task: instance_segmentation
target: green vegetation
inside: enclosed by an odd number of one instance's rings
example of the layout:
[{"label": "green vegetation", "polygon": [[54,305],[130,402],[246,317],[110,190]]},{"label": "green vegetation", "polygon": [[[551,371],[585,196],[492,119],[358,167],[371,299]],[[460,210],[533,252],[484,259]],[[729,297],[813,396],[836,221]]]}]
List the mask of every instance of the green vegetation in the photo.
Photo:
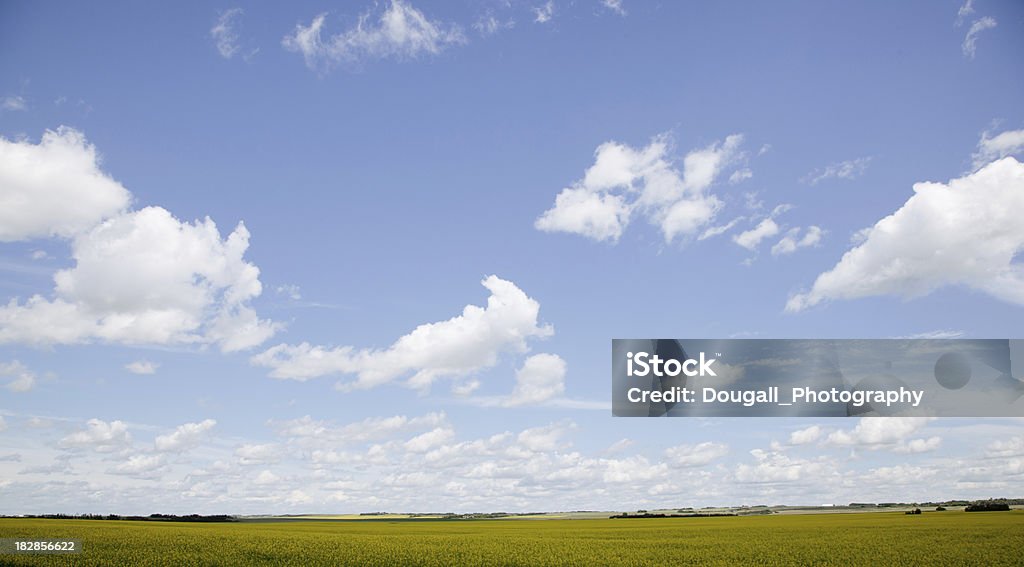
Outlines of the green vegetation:
[{"label": "green vegetation", "polygon": [[522,521],[502,520],[393,520],[200,523],[22,519],[0,519],[0,538],[81,539],[84,551],[79,556],[2,555],[1,565],[423,565],[662,565],[669,564],[852,565],[1020,565],[1024,543],[1024,511],[975,514],[953,511],[909,517],[899,513],[744,516],[734,517]]}]

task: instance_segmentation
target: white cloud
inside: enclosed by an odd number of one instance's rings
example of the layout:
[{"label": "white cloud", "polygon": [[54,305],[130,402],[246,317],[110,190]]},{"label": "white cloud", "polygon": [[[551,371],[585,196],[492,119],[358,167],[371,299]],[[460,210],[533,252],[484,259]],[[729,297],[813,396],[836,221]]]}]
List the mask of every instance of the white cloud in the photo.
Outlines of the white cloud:
[{"label": "white cloud", "polygon": [[693,235],[714,219],[724,204],[708,190],[725,167],[741,156],[739,149],[743,136],[737,134],[703,148],[689,152],[682,160],[682,173],[678,170],[669,157],[670,148],[665,136],[656,137],[648,146],[638,149],[615,142],[607,142],[596,148],[594,163],[585,173],[583,178],[556,195],[555,205],[535,219],[535,228],[547,232],[563,232],[579,234],[594,240],[616,242],[628,225],[634,212],[646,217],[651,224],[660,228],[666,242],[672,242],[676,237]]},{"label": "white cloud", "polygon": [[339,427],[328,422],[315,420],[309,416],[280,422],[270,422],[280,436],[296,440],[304,445],[321,445],[334,447],[361,443],[394,436],[411,431],[447,426],[448,420],[445,412],[435,412],[412,418],[400,415],[385,417],[373,417]]},{"label": "white cloud", "polygon": [[0,99],[0,110],[9,112],[14,111],[23,111],[27,110],[27,102],[21,95],[8,95]]},{"label": "white cloud", "polygon": [[864,231],[864,241],[846,253],[835,267],[817,277],[810,291],[790,296],[786,311],[795,312],[828,300],[849,299],[888,294],[916,297],[925,295],[942,286],[963,285],[1015,304],[1024,304],[1024,269],[1014,259],[1024,247],[1024,225],[1019,219],[1024,218],[1024,165],[1008,156],[977,171],[947,183],[926,182],[914,184],[914,193],[900,209]]},{"label": "white cloud", "polygon": [[753,173],[751,169],[747,168],[743,168],[735,171],[730,175],[729,180],[729,184],[737,184],[753,177]]},{"label": "white cloud", "polygon": [[812,460],[802,459],[788,456],[781,452],[755,449],[749,452],[755,458],[755,464],[749,465],[744,463],[737,466],[735,476],[736,480],[742,483],[779,483],[803,481],[808,482],[810,478],[822,478],[834,473],[834,464],[826,459]]},{"label": "white cloud", "polygon": [[281,478],[277,475],[268,470],[263,470],[254,478],[253,483],[258,486],[263,486],[277,483],[281,481]]},{"label": "white cloud", "polygon": [[703,240],[724,234],[736,226],[741,221],[747,217],[740,216],[735,218],[723,225],[712,226],[704,230],[698,238],[698,240]]},{"label": "white cloud", "polygon": [[601,4],[606,8],[611,11],[612,11],[621,16],[626,16],[627,13],[622,4],[622,0],[601,0]]},{"label": "white cloud", "polygon": [[973,13],[974,13],[973,0],[966,0],[966,2],[959,8],[958,13],[958,22]]},{"label": "white cloud", "polygon": [[286,296],[290,299],[296,301],[302,299],[301,291],[299,286],[294,284],[288,284],[284,285],[279,285],[274,288],[274,290],[277,294]]},{"label": "white cloud", "polygon": [[554,333],[551,326],[538,323],[539,303],[528,296],[513,283],[490,275],[481,282],[491,293],[486,308],[468,304],[460,315],[444,321],[421,325],[383,350],[315,346],[305,343],[294,345],[281,344],[253,357],[254,364],[271,368],[271,377],[304,380],[332,374],[352,374],[357,378],[345,387],[363,389],[378,386],[411,374],[406,385],[427,389],[436,379],[463,377],[496,364],[500,355],[505,352],[526,352],[528,339],[547,337]]},{"label": "white cloud", "polygon": [[534,23],[547,23],[552,19],[555,9],[554,1],[550,0],[544,4],[533,8],[535,16]]},{"label": "white cloud", "polygon": [[532,452],[554,451],[564,446],[562,439],[570,430],[576,428],[572,422],[561,422],[559,423],[553,423],[548,425],[525,429],[516,436],[517,443],[523,448]]},{"label": "white cloud", "polygon": [[454,430],[447,426],[443,426],[424,433],[412,438],[404,443],[404,448],[409,451],[415,453],[423,453],[442,445],[454,438],[455,434]]},{"label": "white cloud", "polygon": [[938,339],[955,339],[964,337],[965,335],[964,331],[946,329],[948,330],[939,330],[929,331],[893,338],[908,339],[929,339],[933,340]]},{"label": "white cloud", "polygon": [[733,241],[740,246],[752,251],[758,247],[762,240],[775,236],[780,230],[776,222],[771,218],[765,218],[755,227],[749,230],[733,236]]},{"label": "white cloud", "polygon": [[276,462],[280,460],[283,452],[282,447],[276,444],[270,443],[265,444],[244,444],[236,448],[235,453],[241,465],[250,465]]},{"label": "white cloud", "polygon": [[1024,151],[1024,129],[1005,131],[991,137],[989,132],[984,132],[978,144],[977,150],[973,155],[973,168],[977,169],[990,162],[1005,157],[1019,154]]},{"label": "white cloud", "polygon": [[823,432],[821,427],[817,425],[813,425],[803,429],[795,431],[790,434],[789,443],[792,445],[802,445],[812,443],[818,440],[822,436]]},{"label": "white cloud", "polygon": [[1024,456],[1024,435],[1002,440],[997,440],[990,443],[986,449],[986,455],[990,457],[999,458]]},{"label": "white cloud", "polygon": [[665,449],[665,456],[669,464],[678,467],[696,467],[706,465],[728,454],[728,447],[724,444],[712,442],[704,442],[694,445],[682,445]]},{"label": "white cloud", "polygon": [[544,402],[564,393],[565,387],[566,362],[558,356],[551,354],[539,354],[528,357],[516,374],[516,382],[513,392],[505,401],[505,406],[519,406]]},{"label": "white cloud", "polygon": [[786,235],[775,244],[771,249],[771,255],[784,255],[792,253],[799,249],[818,245],[823,237],[824,231],[820,227],[811,225],[804,233],[803,237],[800,237],[801,227],[796,227],[789,230]]},{"label": "white cloud", "polygon": [[147,475],[160,469],[166,464],[163,455],[133,455],[126,461],[121,463],[109,471],[110,473],[134,476]]},{"label": "white cloud", "polygon": [[16,360],[6,363],[0,363],[0,377],[8,377],[13,378],[4,386],[9,390],[13,392],[25,392],[30,390],[34,387],[36,380],[35,374],[28,369],[25,365]]},{"label": "white cloud", "polygon": [[159,364],[144,360],[138,360],[127,364],[124,366],[130,373],[141,375],[150,375],[155,374],[157,369],[159,368]]},{"label": "white cloud", "polygon": [[978,34],[985,30],[993,28],[997,26],[997,22],[993,17],[986,16],[974,21],[968,31],[962,44],[962,49],[964,56],[973,59],[976,54],[976,46]]},{"label": "white cloud", "polygon": [[197,423],[186,423],[176,428],[174,432],[166,435],[156,437],[154,444],[156,450],[162,452],[181,452],[196,447],[200,442],[207,432],[215,426],[217,422],[212,419],[208,419]]},{"label": "white cloud", "polygon": [[310,69],[326,69],[339,62],[355,62],[366,59],[404,59],[415,58],[424,54],[435,55],[452,45],[465,44],[465,37],[457,25],[430,20],[420,11],[402,0],[392,0],[376,21],[372,21],[370,13],[362,15],[357,25],[344,32],[323,40],[320,35],[327,15],[322,14],[315,17],[309,26],[297,25],[293,34],[286,36],[282,41],[283,47],[290,51],[301,53]]},{"label": "white cloud", "polygon": [[73,129],[62,127],[54,131],[47,130],[38,144],[27,141],[13,141],[0,137],[0,211],[0,243],[50,236],[72,237],[90,229],[102,220],[118,214],[130,205],[131,195],[122,185],[100,170],[100,160],[96,148],[87,142],[83,134]]},{"label": "white cloud", "polygon": [[579,234],[598,241],[617,241],[628,224],[632,209],[626,202],[624,197],[618,195],[595,193],[581,187],[564,188],[557,196],[555,206],[544,213],[536,220],[535,227],[539,230],[547,232],[565,232]]},{"label": "white cloud", "polygon": [[111,452],[126,448],[131,445],[131,437],[126,424],[118,420],[107,422],[97,419],[89,419],[86,425],[86,429],[69,434],[60,441],[60,446],[67,448],[91,448],[98,452]]},{"label": "white cloud", "polygon": [[826,439],[826,444],[841,446],[858,446],[870,449],[877,449],[884,448],[901,452],[917,452],[934,449],[941,442],[940,438],[934,437],[927,439],[911,440],[908,444],[906,439],[935,419],[928,417],[865,417],[860,419],[855,427],[851,430],[838,430],[830,433]]},{"label": "white cloud", "polygon": [[215,25],[211,28],[210,34],[214,41],[219,54],[226,59],[230,59],[236,55],[240,50],[239,41],[239,34],[237,30],[238,22],[244,11],[240,8],[232,8],[220,13]]},{"label": "white cloud", "polygon": [[223,241],[211,219],[184,224],[160,207],[150,207],[113,218],[73,240],[74,267],[56,272],[56,298],[50,301],[36,294],[23,304],[15,300],[0,309],[0,343],[73,344],[95,340],[129,344],[163,344],[218,343],[223,351],[236,351],[258,345],[274,333],[278,325],[259,318],[247,302],[261,294],[258,268],[243,259],[250,235],[242,223]]},{"label": "white cloud", "polygon": [[932,451],[938,448],[941,444],[942,439],[936,435],[926,439],[923,438],[911,440],[896,447],[893,451],[900,453],[920,453]]},{"label": "white cloud", "polygon": [[871,157],[863,157],[830,164],[824,168],[815,170],[806,175],[801,181],[814,185],[821,181],[832,178],[839,179],[854,179],[862,175],[871,161]]}]

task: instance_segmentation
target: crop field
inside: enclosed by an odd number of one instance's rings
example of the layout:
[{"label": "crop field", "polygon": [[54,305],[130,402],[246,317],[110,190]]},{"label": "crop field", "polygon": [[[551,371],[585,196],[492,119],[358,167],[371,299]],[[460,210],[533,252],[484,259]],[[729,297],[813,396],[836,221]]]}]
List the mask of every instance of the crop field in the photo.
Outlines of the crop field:
[{"label": "crop field", "polygon": [[425,565],[663,565],[667,564],[852,565],[1024,565],[1024,511],[973,513],[949,511],[910,516],[899,513],[841,514],[664,519],[405,521],[302,521],[217,524],[76,520],[0,519],[0,538],[80,539],[84,550],[78,555],[0,555],[0,565]]}]

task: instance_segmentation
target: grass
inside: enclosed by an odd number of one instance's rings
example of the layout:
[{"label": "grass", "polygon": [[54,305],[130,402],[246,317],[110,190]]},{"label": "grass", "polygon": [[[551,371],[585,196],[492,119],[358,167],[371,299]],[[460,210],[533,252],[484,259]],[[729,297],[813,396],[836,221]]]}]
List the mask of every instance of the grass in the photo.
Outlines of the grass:
[{"label": "grass", "polygon": [[909,516],[899,513],[839,514],[669,519],[507,521],[503,520],[437,521],[302,521],[216,524],[71,520],[0,519],[0,538],[81,539],[84,552],[78,556],[0,555],[0,565],[423,565],[656,565],[692,563],[718,565],[754,564],[761,565],[1021,565],[1024,561],[1024,512],[970,513],[948,511]]}]

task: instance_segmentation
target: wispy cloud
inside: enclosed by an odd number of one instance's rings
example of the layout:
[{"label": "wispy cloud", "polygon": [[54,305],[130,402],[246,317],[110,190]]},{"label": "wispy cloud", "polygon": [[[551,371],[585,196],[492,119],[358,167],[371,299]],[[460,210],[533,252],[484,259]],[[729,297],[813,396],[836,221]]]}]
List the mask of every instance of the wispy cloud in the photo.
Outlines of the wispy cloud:
[{"label": "wispy cloud", "polygon": [[375,18],[372,13],[363,14],[355,26],[343,32],[324,39],[322,33],[327,14],[317,15],[308,26],[298,24],[293,33],[282,39],[282,45],[286,50],[302,54],[308,67],[322,72],[339,63],[378,59],[394,59],[399,60],[416,58],[422,55],[436,55],[451,46],[466,43],[466,38],[458,25],[429,19],[424,13],[402,0],[392,0],[387,8]]},{"label": "wispy cloud", "polygon": [[976,46],[978,35],[985,30],[993,28],[997,26],[997,22],[993,17],[986,16],[974,21],[968,31],[962,44],[963,55],[973,60],[976,54]]},{"label": "wispy cloud", "polygon": [[535,17],[534,21],[537,23],[548,23],[552,18],[555,11],[554,1],[550,0],[543,5],[536,7],[534,7],[533,10]]},{"label": "wispy cloud", "polygon": [[210,35],[214,39],[216,47],[220,55],[226,59],[230,59],[240,52],[238,25],[238,21],[241,17],[244,11],[240,8],[232,8],[221,13],[218,18],[215,24],[210,31]]},{"label": "wispy cloud", "polygon": [[25,111],[28,107],[27,102],[24,97],[17,95],[11,95],[0,98],[0,110],[7,111]]},{"label": "wispy cloud", "polygon": [[832,163],[823,168],[817,169],[807,174],[801,181],[808,184],[813,185],[827,179],[844,179],[849,180],[854,179],[862,175],[867,168],[871,160],[871,157],[861,157],[855,159]]}]

